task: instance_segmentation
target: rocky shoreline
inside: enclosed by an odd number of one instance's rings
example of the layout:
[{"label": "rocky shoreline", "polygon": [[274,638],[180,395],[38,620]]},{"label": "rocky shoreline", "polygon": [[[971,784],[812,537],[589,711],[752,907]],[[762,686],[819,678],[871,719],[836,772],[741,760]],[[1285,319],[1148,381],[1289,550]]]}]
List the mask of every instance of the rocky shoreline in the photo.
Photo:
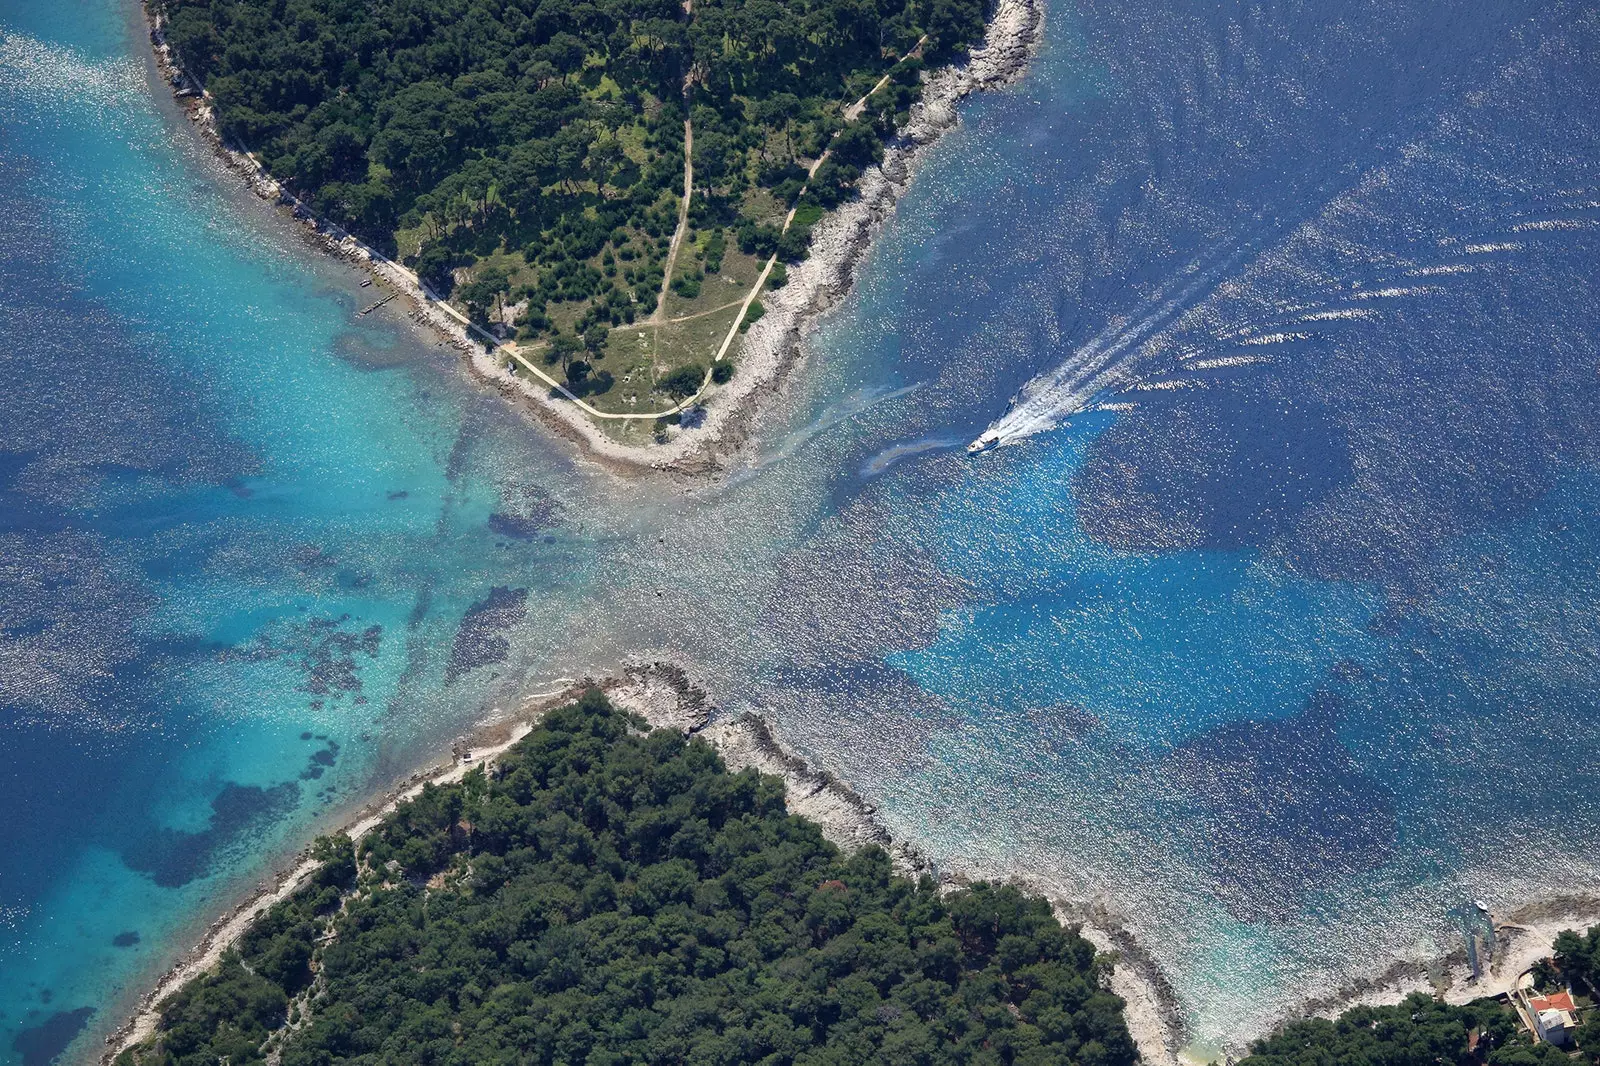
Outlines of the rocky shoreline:
[{"label": "rocky shoreline", "polygon": [[[416,796],[426,783],[443,784],[459,780],[471,769],[487,764],[530,732],[544,712],[576,697],[587,685],[598,684],[613,704],[642,716],[652,728],[667,728],[702,737],[717,750],[731,771],[750,768],[783,780],[789,810],[818,824],[825,837],[847,851],[874,844],[889,853],[897,872],[910,877],[929,875],[948,891],[996,874],[955,864],[938,866],[910,843],[897,839],[878,821],[876,808],[837,775],[814,767],[784,745],[763,717],[750,713],[725,717],[679,665],[659,661],[625,665],[617,675],[600,682],[586,681],[523,698],[514,715],[486,723],[451,746],[452,761],[413,773],[402,783],[372,801],[337,829],[358,840],[401,802]],[[1463,950],[1436,961],[1398,960],[1382,973],[1352,983],[1330,994],[1293,1004],[1292,1013],[1333,1016],[1357,1004],[1392,1004],[1419,990],[1458,1004],[1511,990],[1518,976],[1545,954],[1558,931],[1600,924],[1600,896],[1569,895],[1538,902],[1496,916],[1500,932],[1493,968],[1480,980],[1470,979]],[[1158,963],[1106,903],[1072,900],[1056,886],[1036,877],[1003,876],[1028,892],[1050,900],[1061,922],[1076,927],[1096,948],[1117,958],[1109,988],[1124,1000],[1127,1025],[1145,1063],[1181,1066],[1188,1037],[1176,992]],[[100,1064],[108,1066],[119,1052],[153,1034],[160,1000],[212,966],[256,917],[298,888],[318,866],[303,852],[288,870],[259,883],[256,891],[211,923],[201,941],[168,970],[140,1000],[136,1013],[109,1037]]]},{"label": "rocky shoreline", "polygon": [[[654,728],[668,728],[707,739],[733,772],[749,768],[783,779],[789,811],[818,823],[825,837],[847,851],[874,843],[888,852],[897,871],[912,878],[928,873],[950,890],[977,879],[979,874],[939,870],[911,844],[897,840],[876,820],[876,808],[837,775],[815,768],[782,744],[765,720],[752,713],[722,718],[704,691],[695,686],[681,667],[664,661],[626,665],[617,676],[597,683],[614,705],[640,715]],[[318,867],[307,850],[278,876],[258,882],[257,890],[208,925],[206,934],[141,997],[133,1016],[106,1038],[100,1066],[108,1066],[120,1052],[154,1034],[160,1001],[215,964],[258,916],[300,887]],[[1085,936],[1099,948],[1120,955],[1111,987],[1128,1002],[1128,1022],[1146,1062],[1174,1062],[1182,1030],[1167,1024],[1178,1016],[1170,987],[1128,934],[1103,912],[1054,900],[1058,916],[1065,922],[1081,926]],[[471,769],[488,764],[531,731],[544,712],[576,697],[592,681],[584,681],[560,690],[525,698],[512,718],[489,722],[451,747],[452,761],[415,772],[397,787],[370,802],[338,829],[358,841],[400,803],[418,795],[426,783],[445,784],[460,780]],[[1040,886],[1025,884],[1026,889],[1050,897]]]},{"label": "rocky shoreline", "polygon": [[667,443],[642,447],[621,444],[606,435],[590,418],[540,384],[511,374],[471,332],[428,297],[415,275],[339,227],[324,220],[280,184],[251,154],[227,143],[203,87],[183,71],[169,45],[159,13],[145,7],[155,62],[204,139],[256,195],[290,212],[319,247],[369,272],[409,300],[412,321],[428,328],[461,353],[477,379],[522,402],[552,430],[576,443],[606,467],[622,473],[646,470],[708,475],[727,468],[752,439],[762,403],[776,395],[791,372],[805,360],[805,340],[849,292],[859,265],[908,186],[927,148],[959,123],[955,105],[972,91],[999,89],[1023,76],[1043,35],[1045,0],[997,0],[983,42],[963,63],[931,71],[906,126],[887,148],[883,163],[862,176],[859,196],[828,215],[814,228],[810,256],[790,272],[787,286],[764,294],[765,315],[746,334],[739,354],[739,373],[708,400],[703,421],[693,430],[673,430]]},{"label": "rocky shoreline", "polygon": [[[885,849],[898,872],[910,878],[928,874],[948,891],[990,876],[977,869],[939,868],[909,842],[895,839],[876,818],[877,810],[845,780],[815,767],[783,745],[766,720],[752,712],[729,718],[719,717],[703,691],[692,685],[684,671],[672,664],[656,663],[624,670],[624,678],[603,685],[613,703],[635,711],[653,722],[702,736],[716,748],[731,771],[751,768],[784,780],[789,811],[818,823],[826,838],[847,851],[873,843]],[[1177,1066],[1187,1035],[1174,989],[1158,964],[1106,906],[1069,901],[1051,885],[1034,879],[1009,879],[1027,891],[1050,900],[1060,921],[1076,927],[1099,950],[1117,956],[1109,988],[1125,1000],[1125,1019],[1144,1062],[1161,1066]]]}]

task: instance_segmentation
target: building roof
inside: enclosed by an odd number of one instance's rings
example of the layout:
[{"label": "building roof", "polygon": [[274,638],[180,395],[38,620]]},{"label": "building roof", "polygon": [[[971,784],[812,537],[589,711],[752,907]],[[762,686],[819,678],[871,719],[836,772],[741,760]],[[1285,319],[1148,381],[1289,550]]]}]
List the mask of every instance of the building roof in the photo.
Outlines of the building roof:
[{"label": "building roof", "polygon": [[1576,1007],[1570,993],[1564,991],[1545,996],[1531,998],[1530,1005],[1534,1013],[1541,1013],[1548,1010],[1571,1012],[1575,1011]]}]

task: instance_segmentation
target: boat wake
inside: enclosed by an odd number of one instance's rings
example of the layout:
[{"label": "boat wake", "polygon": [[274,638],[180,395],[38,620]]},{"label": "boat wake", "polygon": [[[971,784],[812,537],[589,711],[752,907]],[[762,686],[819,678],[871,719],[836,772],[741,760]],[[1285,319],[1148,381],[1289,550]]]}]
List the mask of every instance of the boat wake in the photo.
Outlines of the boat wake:
[{"label": "boat wake", "polygon": [[[1026,383],[1007,410],[966,447],[969,454],[985,452],[1061,426],[1078,413],[1126,408],[1111,396],[1198,387],[1210,382],[1192,374],[1271,363],[1332,330],[1380,324],[1420,303],[1444,297],[1471,275],[1499,268],[1505,257],[1523,251],[1526,242],[1500,240],[1484,233],[1446,238],[1442,259],[1395,263],[1392,257],[1358,255],[1327,270],[1325,240],[1345,216],[1358,211],[1365,187],[1332,198],[1316,225],[1295,227],[1273,250],[1266,250],[1266,231],[1216,244],[1159,288],[1131,318],[1116,318],[1054,369]],[[1546,207],[1533,221],[1504,220],[1505,229],[1552,239],[1600,226],[1587,202]],[[1300,291],[1286,297],[1274,279]],[[1370,182],[1381,186],[1382,170]]]},{"label": "boat wake", "polygon": [[808,443],[838,426],[881,404],[915,393],[923,386],[921,381],[910,385],[898,387],[864,387],[827,406],[813,421],[785,435],[760,459],[724,483],[724,488],[731,488],[746,482],[767,469],[790,459]]},{"label": "boat wake", "polygon": [[1074,415],[1091,409],[1102,395],[1138,382],[1160,350],[1152,342],[1228,277],[1252,251],[1253,243],[1227,240],[1212,248],[1159,289],[1131,319],[1118,318],[1072,353],[1060,366],[1031,380],[1012,401],[1010,409],[967,446],[969,455],[1016,443],[1028,437],[1057,428]]},{"label": "boat wake", "polygon": [[893,445],[876,454],[862,466],[860,473],[863,478],[876,477],[903,460],[919,454],[953,448],[960,445],[960,439],[948,437],[929,437]]}]

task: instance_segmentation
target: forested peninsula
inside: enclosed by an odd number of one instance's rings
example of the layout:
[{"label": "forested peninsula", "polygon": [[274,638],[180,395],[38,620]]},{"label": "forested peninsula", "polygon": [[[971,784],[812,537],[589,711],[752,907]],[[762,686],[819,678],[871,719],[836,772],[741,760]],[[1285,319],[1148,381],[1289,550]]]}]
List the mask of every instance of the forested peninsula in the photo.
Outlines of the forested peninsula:
[{"label": "forested peninsula", "polygon": [[205,92],[220,136],[250,153],[300,204],[413,270],[423,283],[501,345],[501,369],[545,379],[626,443],[640,443],[665,426],[634,425],[635,413],[664,409],[734,375],[737,329],[748,329],[764,312],[758,293],[783,286],[786,266],[806,257],[814,224],[855,193],[922,93],[925,69],[959,59],[985,34],[985,0],[465,0],[148,0],[153,17],[186,82]]},{"label": "forested peninsula", "polygon": [[355,847],[346,837],[323,838],[314,848],[324,865],[303,887],[258,919],[221,964],[163,1001],[155,1035],[118,1055],[117,1066],[278,1063],[592,1064],[979,1064],[1129,1066],[1137,1057],[1116,996],[1104,989],[1109,961],[1054,917],[1047,901],[987,883],[942,893],[930,877],[907,880],[877,846],[842,855],[814,823],[787,813],[783,781],[748,770],[730,774],[711,745],[673,730],[644,731],[644,723],[592,691],[553,712],[493,765],[401,805]]},{"label": "forested peninsula", "polygon": [[[982,882],[950,891],[925,874],[911,880],[873,843],[842,853],[815,822],[788,812],[784,780],[748,767],[734,774],[711,743],[676,728],[654,729],[592,688],[554,711],[492,762],[398,804],[356,843],[341,834],[314,843],[315,872],[249,925],[216,963],[155,1005],[153,1032],[117,1053],[113,1066],[408,1064],[649,1064],[1130,1066],[1141,1059],[1109,979],[1117,961],[1059,922],[1047,900]],[[1527,996],[1571,995],[1579,1021],[1565,1048],[1532,1039],[1518,1005],[1504,997],[1454,1005],[1418,993],[1393,1006],[1356,1006],[1336,1018],[1300,1018],[1252,1044],[1237,1066],[1539,1066],[1600,1062],[1600,933],[1563,932],[1531,975]]]}]

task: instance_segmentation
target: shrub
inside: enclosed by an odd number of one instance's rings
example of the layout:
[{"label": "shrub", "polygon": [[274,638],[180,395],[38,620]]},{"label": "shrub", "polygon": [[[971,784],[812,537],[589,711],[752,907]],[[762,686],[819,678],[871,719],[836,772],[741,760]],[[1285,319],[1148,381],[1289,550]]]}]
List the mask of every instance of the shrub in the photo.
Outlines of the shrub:
[{"label": "shrub", "polygon": [[741,333],[745,332],[764,315],[765,309],[758,299],[751,303],[739,327]]},{"label": "shrub", "polygon": [[780,238],[776,251],[780,260],[786,262],[797,262],[803,260],[808,253],[811,233],[809,227],[795,225],[790,227]]},{"label": "shrub", "polygon": [[705,369],[698,364],[690,363],[675,369],[657,383],[657,389],[674,398],[681,399],[692,395],[700,389],[705,377]]}]

